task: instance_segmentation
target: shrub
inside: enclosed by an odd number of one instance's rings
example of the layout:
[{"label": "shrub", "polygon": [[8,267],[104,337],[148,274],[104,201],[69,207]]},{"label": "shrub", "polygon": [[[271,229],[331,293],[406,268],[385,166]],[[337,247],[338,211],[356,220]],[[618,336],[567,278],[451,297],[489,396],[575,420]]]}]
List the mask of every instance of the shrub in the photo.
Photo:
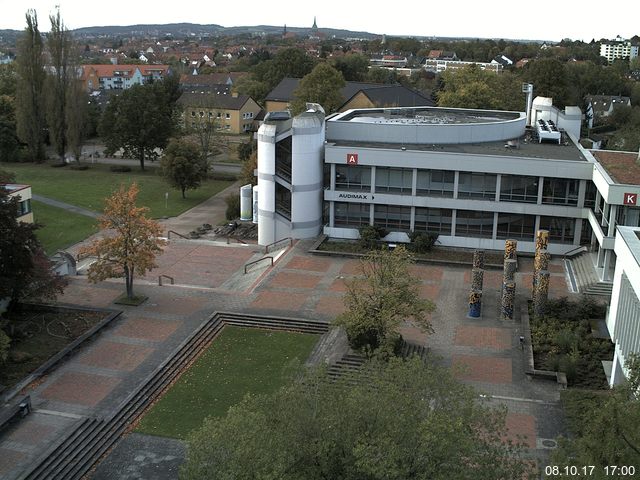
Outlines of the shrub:
[{"label": "shrub", "polygon": [[409,232],[409,237],[411,241],[411,249],[415,252],[421,254],[429,252],[437,240],[439,235],[437,233],[425,232],[415,232]]},{"label": "shrub", "polygon": [[227,203],[227,208],[225,214],[227,220],[232,220],[240,216],[240,195],[236,193],[233,193],[228,195],[225,199],[226,205]]},{"label": "shrub", "polygon": [[89,166],[85,164],[71,164],[69,168],[73,170],[77,170],[81,171],[88,170],[89,168]]},{"label": "shrub", "polygon": [[49,165],[53,168],[59,168],[68,166],[68,164],[66,163],[56,162]]},{"label": "shrub", "polygon": [[373,225],[367,225],[369,226],[359,227],[359,243],[362,248],[368,250],[376,250],[381,239],[389,233],[383,228]]},{"label": "shrub", "polygon": [[114,165],[110,166],[110,172],[122,173],[131,172],[131,167],[124,165]]}]

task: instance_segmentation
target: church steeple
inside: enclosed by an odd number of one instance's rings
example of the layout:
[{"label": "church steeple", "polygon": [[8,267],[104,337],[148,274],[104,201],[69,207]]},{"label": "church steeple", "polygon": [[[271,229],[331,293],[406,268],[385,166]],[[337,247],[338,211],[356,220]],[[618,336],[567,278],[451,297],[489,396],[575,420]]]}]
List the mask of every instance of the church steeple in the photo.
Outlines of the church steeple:
[{"label": "church steeple", "polygon": [[318,29],[315,15],[314,18],[314,22],[313,20],[312,30],[314,30],[314,31]]}]

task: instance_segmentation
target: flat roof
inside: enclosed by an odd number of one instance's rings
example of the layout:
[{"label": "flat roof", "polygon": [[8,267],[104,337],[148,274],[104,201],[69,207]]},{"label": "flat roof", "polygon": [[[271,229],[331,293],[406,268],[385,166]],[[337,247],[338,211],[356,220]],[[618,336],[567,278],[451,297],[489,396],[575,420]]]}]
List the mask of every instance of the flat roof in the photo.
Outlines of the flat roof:
[{"label": "flat roof", "polygon": [[330,121],[336,121],[383,124],[435,125],[462,124],[487,123],[496,123],[520,118],[520,112],[447,108],[422,106],[418,107],[409,107],[351,110],[332,118]]},{"label": "flat roof", "polygon": [[367,148],[376,148],[396,150],[403,147],[407,150],[455,153],[500,156],[531,158],[537,158],[549,160],[565,160],[583,162],[588,161],[577,146],[571,142],[567,145],[559,145],[554,142],[525,142],[521,138],[514,147],[504,141],[479,143],[459,144],[440,144],[436,145],[422,144],[403,144],[402,147],[396,143],[357,142],[347,141],[328,141],[328,143],[338,146],[349,146]]},{"label": "flat roof", "polygon": [[15,192],[28,188],[30,188],[30,185],[22,184],[0,184],[1,187],[12,193]]},{"label": "flat roof", "polygon": [[621,184],[640,185],[640,165],[637,152],[626,152],[603,150],[589,150],[599,163],[604,167],[607,172],[615,182]]}]

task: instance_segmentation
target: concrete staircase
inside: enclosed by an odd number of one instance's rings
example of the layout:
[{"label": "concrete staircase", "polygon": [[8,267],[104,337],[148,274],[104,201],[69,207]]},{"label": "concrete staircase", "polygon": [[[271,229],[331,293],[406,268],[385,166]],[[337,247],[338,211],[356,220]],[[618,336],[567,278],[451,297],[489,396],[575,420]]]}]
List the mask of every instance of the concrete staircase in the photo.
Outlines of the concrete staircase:
[{"label": "concrete staircase", "polygon": [[593,263],[591,254],[585,252],[569,260],[571,267],[569,270],[569,275],[573,274],[577,288],[579,293],[590,295],[610,296],[612,291],[612,282],[601,282],[598,277]]}]

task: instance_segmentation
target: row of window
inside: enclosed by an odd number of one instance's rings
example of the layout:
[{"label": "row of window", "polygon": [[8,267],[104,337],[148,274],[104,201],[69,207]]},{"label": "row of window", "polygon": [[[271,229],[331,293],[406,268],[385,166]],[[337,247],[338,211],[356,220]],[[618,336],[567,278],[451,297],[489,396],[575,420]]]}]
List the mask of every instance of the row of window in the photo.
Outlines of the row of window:
[{"label": "row of window", "polygon": [[[510,202],[538,203],[539,185],[539,176],[501,175],[499,200]],[[457,198],[483,199],[492,200],[496,199],[497,181],[497,174],[470,172],[459,172]],[[416,195],[423,196],[454,197],[455,179],[455,172],[444,170],[421,170],[417,171],[416,186]],[[386,167],[376,167],[374,191],[380,193],[395,193],[411,195],[414,169]],[[579,179],[549,178],[545,177],[543,182],[541,203],[574,206],[578,204]],[[336,165],[335,190],[371,191],[372,167],[358,166]]]},{"label": "row of window", "polygon": [[[493,238],[494,224],[494,212],[463,210],[459,208],[456,212],[455,229],[455,236],[464,237]],[[497,213],[496,239],[513,239],[533,241],[535,232],[536,215]],[[415,207],[414,230],[432,232],[447,236],[452,236],[453,209],[444,209]],[[390,231],[411,231],[411,207],[390,205],[373,205],[373,223]],[[356,228],[370,224],[370,204],[334,202],[334,226]],[[574,239],[575,219],[560,217],[540,216],[539,228],[550,230],[550,239],[555,242],[572,244]]]},{"label": "row of window", "polygon": [[[198,116],[202,118],[203,117],[205,117],[205,113],[206,112],[202,111],[197,112],[193,110],[191,112],[191,116],[194,117]],[[216,119],[220,119],[223,118],[221,112],[217,112],[215,116]],[[207,111],[209,119],[214,117],[214,112],[209,111],[208,113]],[[231,117],[230,112],[229,114],[228,112],[224,114],[224,118],[226,119],[230,119]],[[245,118],[244,115],[243,118]]]}]

